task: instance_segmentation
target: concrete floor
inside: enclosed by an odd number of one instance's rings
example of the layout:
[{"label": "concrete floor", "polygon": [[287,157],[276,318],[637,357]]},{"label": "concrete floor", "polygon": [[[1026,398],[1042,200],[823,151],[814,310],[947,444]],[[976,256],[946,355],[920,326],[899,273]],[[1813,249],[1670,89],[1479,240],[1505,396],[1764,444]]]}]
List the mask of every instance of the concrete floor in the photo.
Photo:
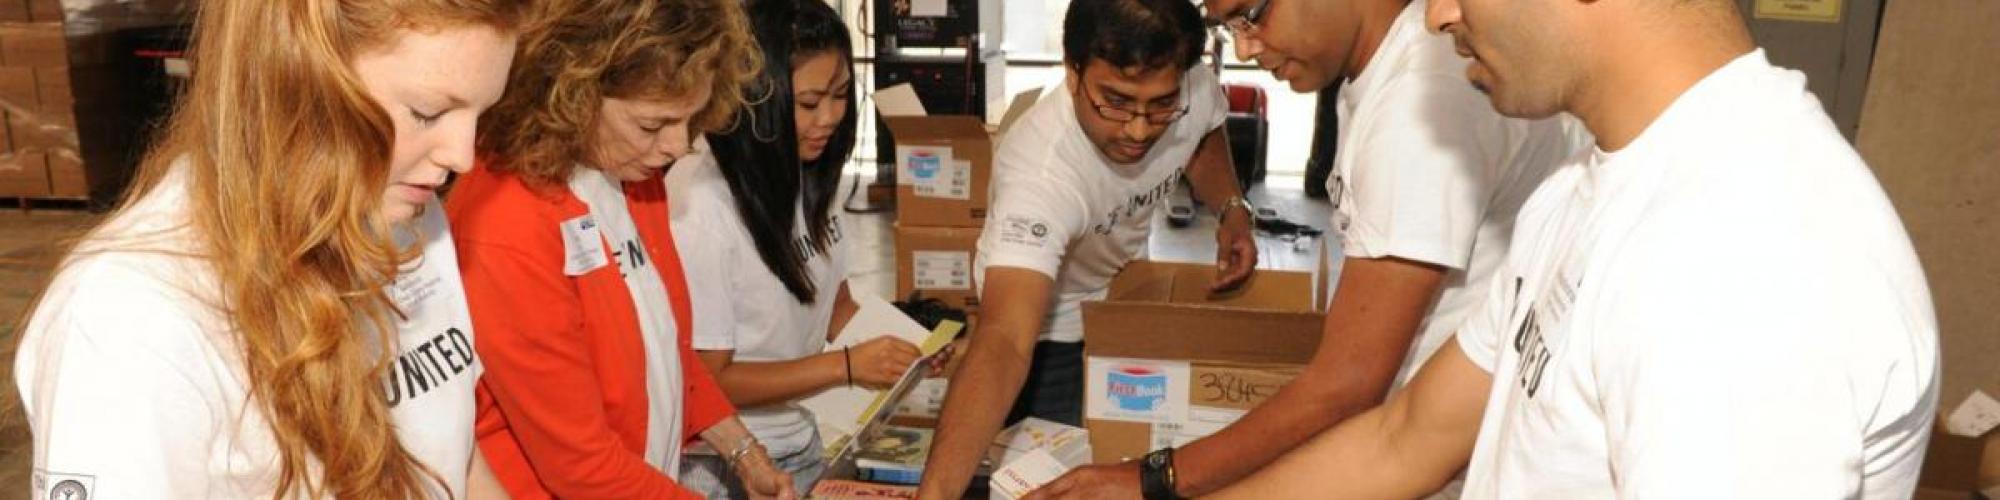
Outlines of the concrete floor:
[{"label": "concrete floor", "polygon": [[[14,327],[42,286],[56,257],[53,250],[97,220],[97,215],[71,210],[37,210],[28,212],[0,208],[0,376],[0,441],[0,500],[25,498],[30,464],[31,437],[20,413],[12,375]],[[893,233],[890,214],[850,214],[853,233],[849,273],[855,293],[873,293],[888,299],[894,293]],[[1265,183],[1252,188],[1250,198],[1258,207],[1275,209],[1287,220],[1325,229],[1331,205],[1324,201],[1305,198],[1299,178],[1273,174]],[[1213,235],[1215,219],[1203,210],[1195,225],[1181,229],[1167,228],[1164,219],[1158,220],[1150,243],[1153,260],[1211,262],[1214,255]],[[1318,252],[1317,241],[1301,246],[1271,238],[1259,237],[1260,268],[1299,270],[1312,270]]]}]

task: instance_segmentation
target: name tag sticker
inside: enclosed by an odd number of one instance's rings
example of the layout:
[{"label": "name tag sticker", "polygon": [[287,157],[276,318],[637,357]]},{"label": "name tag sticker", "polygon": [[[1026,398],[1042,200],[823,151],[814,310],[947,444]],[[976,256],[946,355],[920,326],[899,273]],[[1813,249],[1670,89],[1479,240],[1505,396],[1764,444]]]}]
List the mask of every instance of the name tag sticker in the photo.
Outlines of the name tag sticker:
[{"label": "name tag sticker", "polygon": [[610,264],[609,259],[604,251],[598,225],[591,216],[586,215],[571,219],[560,224],[565,250],[565,274],[569,276],[579,276]]}]

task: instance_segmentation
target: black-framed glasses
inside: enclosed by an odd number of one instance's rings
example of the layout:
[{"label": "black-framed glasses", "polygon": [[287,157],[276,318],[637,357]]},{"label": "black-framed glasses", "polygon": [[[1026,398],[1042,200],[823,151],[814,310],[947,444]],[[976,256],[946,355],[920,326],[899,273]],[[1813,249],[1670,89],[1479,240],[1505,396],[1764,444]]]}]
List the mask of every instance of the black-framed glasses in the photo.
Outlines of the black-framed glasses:
[{"label": "black-framed glasses", "polygon": [[1137,111],[1113,106],[1099,102],[1088,90],[1079,89],[1079,91],[1090,104],[1100,117],[1106,120],[1121,123],[1128,123],[1143,116],[1148,123],[1155,125],[1167,125],[1177,120],[1188,113],[1189,107],[1184,104],[1177,106],[1147,111]]},{"label": "black-framed glasses", "polygon": [[[1219,21],[1215,25],[1225,29],[1231,38],[1237,38],[1255,36],[1259,33],[1260,25],[1269,9],[1271,0],[1258,0],[1255,4],[1239,13]],[[1219,31],[1215,35],[1220,38],[1223,33]]]}]

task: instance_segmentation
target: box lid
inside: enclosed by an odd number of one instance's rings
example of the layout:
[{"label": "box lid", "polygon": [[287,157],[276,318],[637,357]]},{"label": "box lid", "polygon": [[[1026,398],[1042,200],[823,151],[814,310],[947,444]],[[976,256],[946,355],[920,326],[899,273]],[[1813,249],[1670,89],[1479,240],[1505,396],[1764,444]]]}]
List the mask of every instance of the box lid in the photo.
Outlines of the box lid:
[{"label": "box lid", "polygon": [[1216,272],[1211,265],[1138,261],[1131,263],[1113,280],[1105,300],[1083,303],[1085,353],[1090,356],[1280,364],[1306,364],[1317,350],[1325,314],[1315,307],[1313,293],[1314,281],[1312,273],[1258,270],[1248,283],[1230,292],[1210,295],[1205,288]]},{"label": "box lid", "polygon": [[888,126],[898,140],[917,141],[937,140],[974,141],[989,141],[985,122],[978,117],[969,115],[928,115],[910,84],[899,84],[876,92],[872,96],[883,123]]}]

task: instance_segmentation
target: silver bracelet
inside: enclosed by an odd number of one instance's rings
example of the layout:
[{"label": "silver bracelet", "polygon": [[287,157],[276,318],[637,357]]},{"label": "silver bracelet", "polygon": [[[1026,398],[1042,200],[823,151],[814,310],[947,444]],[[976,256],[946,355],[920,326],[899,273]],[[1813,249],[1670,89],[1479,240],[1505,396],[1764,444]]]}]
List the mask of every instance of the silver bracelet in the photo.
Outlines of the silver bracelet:
[{"label": "silver bracelet", "polygon": [[754,435],[746,435],[738,444],[735,450],[729,453],[725,463],[726,467],[731,470],[736,470],[738,462],[746,455],[753,451],[754,447],[759,446]]},{"label": "silver bracelet", "polygon": [[1253,224],[1256,218],[1256,209],[1248,200],[1244,195],[1237,195],[1220,205],[1215,207],[1215,214],[1218,220],[1224,218],[1229,209],[1234,208],[1242,208]]}]

